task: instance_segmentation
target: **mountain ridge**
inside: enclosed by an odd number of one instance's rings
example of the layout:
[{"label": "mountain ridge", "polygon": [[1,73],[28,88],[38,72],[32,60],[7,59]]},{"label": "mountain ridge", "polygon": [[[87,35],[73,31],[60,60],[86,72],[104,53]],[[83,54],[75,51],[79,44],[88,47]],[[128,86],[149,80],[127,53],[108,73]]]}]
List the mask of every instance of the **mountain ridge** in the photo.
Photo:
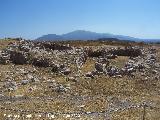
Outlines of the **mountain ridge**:
[{"label": "mountain ridge", "polygon": [[149,42],[156,41],[156,42],[158,41],[159,43],[160,39],[142,39],[128,36],[122,35],[118,35],[107,33],[100,33],[94,32],[83,30],[77,30],[67,33],[59,35],[55,34],[50,34],[44,35],[40,37],[39,37],[35,40],[40,41],[49,41],[64,40],[96,40],[102,38],[116,38],[120,40],[128,40],[140,42],[141,41],[145,41]]}]

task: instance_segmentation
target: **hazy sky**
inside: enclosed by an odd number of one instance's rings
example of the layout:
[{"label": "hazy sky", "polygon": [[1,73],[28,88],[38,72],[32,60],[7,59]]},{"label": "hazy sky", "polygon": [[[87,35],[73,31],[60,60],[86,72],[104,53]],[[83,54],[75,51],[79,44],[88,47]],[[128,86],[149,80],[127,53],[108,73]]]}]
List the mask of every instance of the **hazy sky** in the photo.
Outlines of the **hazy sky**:
[{"label": "hazy sky", "polygon": [[116,34],[127,35],[140,38],[160,38],[160,0],[0,0],[0,38],[7,37],[17,37],[21,36],[21,37],[33,39],[42,35],[46,34],[50,34],[54,33],[59,34],[70,32],[74,30],[87,30],[95,32],[111,33]]}]

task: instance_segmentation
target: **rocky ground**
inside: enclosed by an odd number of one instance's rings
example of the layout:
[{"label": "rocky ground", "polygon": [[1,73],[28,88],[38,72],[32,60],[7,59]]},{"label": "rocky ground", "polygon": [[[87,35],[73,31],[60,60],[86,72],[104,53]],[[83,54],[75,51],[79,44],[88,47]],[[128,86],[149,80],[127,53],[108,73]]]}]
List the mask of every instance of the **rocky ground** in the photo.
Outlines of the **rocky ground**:
[{"label": "rocky ground", "polygon": [[118,45],[101,43],[101,44],[94,43],[80,44],[80,41],[75,44],[71,43],[36,42],[19,39],[20,40],[6,40],[0,42],[0,119],[12,120],[27,119],[39,120],[41,119],[46,120],[51,119],[68,120],[72,119],[93,120],[97,119],[116,120],[159,120],[160,118],[160,96],[160,46],[152,44],[145,45],[139,44]]}]

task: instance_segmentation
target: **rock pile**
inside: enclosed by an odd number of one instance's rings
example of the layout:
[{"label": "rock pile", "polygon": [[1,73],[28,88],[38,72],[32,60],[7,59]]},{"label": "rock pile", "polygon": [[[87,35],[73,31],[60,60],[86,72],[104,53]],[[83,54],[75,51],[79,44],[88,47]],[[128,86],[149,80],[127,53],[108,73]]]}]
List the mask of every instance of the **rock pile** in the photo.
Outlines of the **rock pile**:
[{"label": "rock pile", "polygon": [[0,64],[6,64],[10,62],[9,59],[10,61],[10,55],[7,50],[2,50],[4,51],[0,51]]},{"label": "rock pile", "polygon": [[141,55],[142,54],[140,48],[134,47],[125,47],[125,49],[117,48],[119,49],[113,49],[108,52],[114,55],[120,56],[124,56],[137,57]]},{"label": "rock pile", "polygon": [[[89,73],[86,73],[86,76],[91,76],[89,77],[94,78],[94,75],[103,74],[105,74],[111,76],[117,76],[121,77],[125,75],[132,76],[134,76],[134,73],[139,72],[150,71],[147,69],[153,69],[151,73],[156,74],[159,72],[156,67],[156,49],[152,48],[149,48],[149,49],[145,51],[143,48],[137,47],[133,47],[129,46],[124,48],[117,47],[109,48],[101,47],[97,49],[81,47],[71,47],[68,45],[57,44],[52,42],[40,42],[26,41],[22,39],[17,42],[9,44],[8,47],[0,52],[0,63],[3,64],[12,63],[16,65],[30,64],[36,67],[43,67],[45,68],[50,67],[52,72],[60,74],[67,75],[71,74],[72,72],[69,66],[73,65],[71,64],[76,64],[77,70],[80,74],[81,72],[81,68],[86,62],[88,58],[95,60],[96,57],[95,68],[95,69]],[[129,60],[122,69],[115,66],[110,65],[110,59],[115,59],[119,56],[125,56],[129,57]],[[72,55],[72,58],[68,57]],[[147,51],[149,52],[147,53],[145,52]]]}]

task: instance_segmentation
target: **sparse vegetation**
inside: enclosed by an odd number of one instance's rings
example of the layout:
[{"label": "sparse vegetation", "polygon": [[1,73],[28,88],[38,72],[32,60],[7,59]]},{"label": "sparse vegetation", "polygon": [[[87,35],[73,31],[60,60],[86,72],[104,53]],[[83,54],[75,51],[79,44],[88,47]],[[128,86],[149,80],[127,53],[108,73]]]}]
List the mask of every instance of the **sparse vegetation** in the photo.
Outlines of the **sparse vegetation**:
[{"label": "sparse vegetation", "polygon": [[[160,99],[159,95],[160,83],[160,79],[154,77],[159,77],[159,69],[155,67],[142,69],[142,72],[136,68],[136,71],[132,73],[135,77],[125,74],[119,77],[117,75],[109,76],[108,73],[104,73],[98,72],[98,75],[94,75],[93,79],[85,77],[86,72],[91,72],[95,70],[95,63],[105,56],[95,57],[88,57],[85,59],[83,55],[83,49],[90,47],[92,50],[117,48],[118,47],[124,48],[126,46],[132,46],[136,45],[143,48],[142,52],[146,52],[144,55],[133,58],[129,56],[119,56],[114,59],[107,59],[110,64],[104,69],[106,69],[110,66],[115,66],[119,69],[123,68],[129,60],[138,61],[138,62],[148,60],[151,52],[155,55],[156,59],[155,63],[160,65],[160,46],[147,45],[143,43],[136,43],[105,41],[65,41],[61,42],[54,42],[57,44],[74,46],[78,50],[74,53],[71,49],[61,50],[57,46],[57,50],[44,49],[43,43],[39,43],[43,48],[36,50],[37,45],[36,41],[29,51],[36,51],[35,53],[30,55],[29,60],[31,62],[35,55],[42,58],[47,57],[50,61],[47,66],[41,67],[29,62],[21,65],[17,64],[16,65],[11,61],[7,64],[0,64],[0,90],[4,97],[0,96],[0,106],[1,107],[0,119],[6,119],[8,115],[20,115],[20,118],[27,119],[26,115],[32,114],[32,119],[48,119],[45,113],[53,113],[55,119],[84,119],[88,120],[93,119],[103,119],[107,118],[115,120],[142,120],[143,108],[142,103],[149,104],[146,110],[146,120],[156,120],[160,119],[160,115],[158,114],[160,111]],[[10,46],[7,45],[15,42],[21,46],[30,45],[30,42],[24,42],[13,40],[0,41],[1,52],[2,50]],[[9,82],[16,82],[16,88],[9,90],[8,87],[3,87]],[[76,61],[81,60],[83,65],[78,70]],[[58,67],[57,72],[53,72],[52,69],[56,64]],[[66,72],[69,67],[72,72],[66,75],[65,76],[64,71]],[[29,80],[26,84],[22,85],[22,80]],[[140,105],[139,107],[129,108],[132,105]],[[150,51],[151,46],[156,50]],[[107,110],[114,110],[108,114]],[[81,113],[76,116],[74,113]],[[41,117],[35,116],[37,115],[42,115]],[[107,64],[106,60],[103,64]],[[154,62],[151,66],[155,66]],[[5,110],[1,108],[7,108]],[[17,110],[25,110],[23,111],[19,111]]]}]

